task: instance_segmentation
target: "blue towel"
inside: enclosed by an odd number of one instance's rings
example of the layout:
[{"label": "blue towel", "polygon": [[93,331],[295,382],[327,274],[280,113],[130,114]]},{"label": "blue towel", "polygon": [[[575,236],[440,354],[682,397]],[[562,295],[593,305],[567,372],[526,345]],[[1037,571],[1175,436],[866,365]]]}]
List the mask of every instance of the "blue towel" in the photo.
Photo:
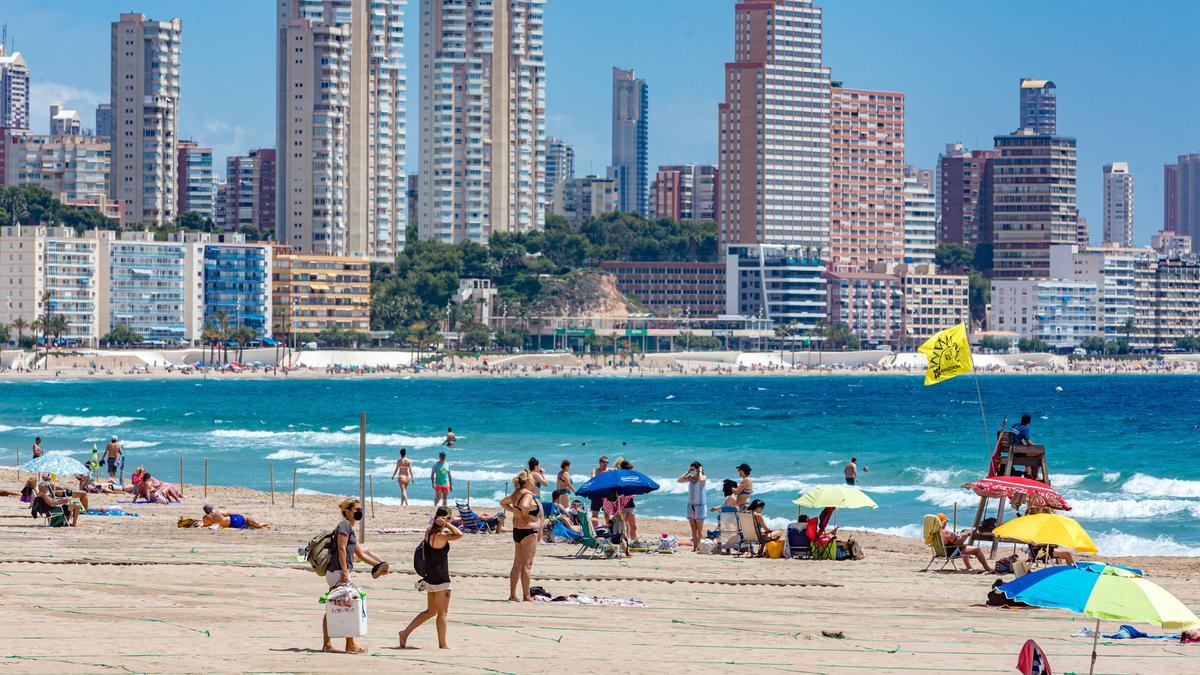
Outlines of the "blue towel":
[{"label": "blue towel", "polygon": [[560,522],[556,521],[551,529],[552,535],[563,537],[571,541],[579,541],[582,539],[582,535],[567,527]]},{"label": "blue towel", "polygon": [[1181,639],[1181,634],[1169,635],[1150,635],[1130,625],[1125,624],[1120,626],[1117,632],[1113,634],[1102,636],[1108,639],[1129,639],[1144,638],[1170,640],[1177,641]]},{"label": "blue towel", "polygon": [[119,511],[114,512],[106,511],[94,511],[88,510],[82,515],[95,516],[104,516],[119,517],[123,516],[134,517],[140,517],[140,514],[134,513],[127,513]]}]

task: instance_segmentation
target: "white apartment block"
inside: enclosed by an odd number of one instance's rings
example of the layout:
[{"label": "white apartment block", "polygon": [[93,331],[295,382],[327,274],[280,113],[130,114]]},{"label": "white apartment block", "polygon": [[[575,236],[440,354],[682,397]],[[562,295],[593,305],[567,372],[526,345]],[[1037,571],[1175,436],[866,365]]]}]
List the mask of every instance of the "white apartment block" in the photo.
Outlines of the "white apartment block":
[{"label": "white apartment block", "polygon": [[545,66],[543,50],[543,13],[546,0],[424,0],[421,4],[420,122],[421,132],[418,202],[420,237],[452,243],[465,240],[486,243],[494,232],[524,232],[544,226],[546,141],[545,130]]},{"label": "white apartment block", "polygon": [[1144,262],[1156,258],[1153,249],[1106,245],[1081,249],[1073,245],[1056,245],[1050,247],[1050,274],[1052,278],[1070,280],[1094,284],[1099,292],[1099,328],[1098,333],[1111,340],[1127,337],[1136,318],[1136,282],[1138,266]]},{"label": "white apartment block", "polygon": [[20,51],[8,55],[4,45],[0,44],[0,126],[16,130],[29,130],[30,112],[30,70]]},{"label": "white apartment block", "polygon": [[14,133],[3,136],[4,184],[11,186],[38,186],[47,188],[57,199],[101,204],[106,200],[110,173],[110,155],[109,144],[94,137],[74,135],[42,135]]},{"label": "white apartment block", "polygon": [[937,206],[934,193],[929,183],[919,180],[916,172],[910,167],[905,167],[905,179],[903,191],[903,258],[906,263],[915,264],[931,264],[935,262],[937,219]]},{"label": "white apartment block", "polygon": [[1103,166],[1103,198],[1104,202],[1103,223],[1103,243],[1127,247],[1133,247],[1134,206],[1134,179],[1126,162],[1115,162]]},{"label": "white apartment block", "polygon": [[204,267],[199,244],[176,241],[157,242],[151,232],[122,232],[118,238],[114,232],[104,232],[99,240],[98,289],[97,317],[101,337],[122,323],[143,337],[146,342],[164,346],[187,344],[200,337],[203,321],[204,291]]},{"label": "white apartment block", "polygon": [[60,102],[50,104],[49,111],[49,129],[50,135],[79,135],[83,134],[81,120],[78,111],[63,108]]},{"label": "white apartment block", "polygon": [[941,274],[934,263],[907,264],[883,264],[875,266],[873,271],[898,277],[903,301],[902,338],[899,346],[910,349],[915,348],[940,331],[961,323],[969,327],[971,323],[969,300],[969,279],[967,275]]},{"label": "white apartment block", "polygon": [[177,214],[177,127],[180,93],[180,48],[182,23],[178,18],[167,21],[148,21],[143,14],[121,14],[120,20],[112,23],[111,36],[112,176],[109,191],[111,197],[120,202],[129,221],[159,225],[172,222]]},{"label": "white apartment block", "polygon": [[392,260],[403,245],[407,214],[405,161],[406,145],[406,79],[403,52],[404,29],[403,10],[407,0],[279,0],[276,116],[277,150],[276,229],[279,242],[300,253],[370,256],[378,260]]},{"label": "white apartment block", "polygon": [[1044,341],[1058,351],[1074,349],[1086,338],[1097,335],[1099,331],[1099,292],[1096,284],[1092,283],[1054,279],[1043,280],[1030,279],[1026,280],[993,280],[988,325],[990,330],[1012,332],[1023,338],[1036,338]]},{"label": "white apartment block", "polygon": [[1137,311],[1136,332],[1132,340],[1133,349],[1158,351],[1175,349],[1178,339],[1200,336],[1200,258],[1189,257],[1139,261],[1136,300]]}]

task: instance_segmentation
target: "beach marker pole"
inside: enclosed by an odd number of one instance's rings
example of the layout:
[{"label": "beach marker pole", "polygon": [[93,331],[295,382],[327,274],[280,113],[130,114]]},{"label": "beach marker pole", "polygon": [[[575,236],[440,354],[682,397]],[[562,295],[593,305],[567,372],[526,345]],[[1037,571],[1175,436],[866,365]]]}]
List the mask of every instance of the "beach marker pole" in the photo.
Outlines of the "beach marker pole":
[{"label": "beach marker pole", "polygon": [[269,473],[270,488],[271,498],[271,504],[274,505],[275,501],[275,494],[273,476],[273,463],[268,461]]},{"label": "beach marker pole", "polygon": [[[360,418],[359,449],[359,458],[360,467],[359,477],[360,497],[359,504],[365,503],[365,471],[366,449],[366,416],[365,411],[360,411]],[[366,520],[365,518],[359,522],[360,530],[358,541],[366,542],[365,529]]]},{"label": "beach marker pole", "polygon": [[468,507],[470,506],[471,488],[471,482],[469,479],[467,482],[467,497],[466,499]]},{"label": "beach marker pole", "polygon": [[957,532],[957,501],[955,501],[953,507],[953,518],[952,531]]},{"label": "beach marker pole", "polygon": [[180,468],[180,495],[182,495],[184,490],[184,460],[182,454],[179,458]]},{"label": "beach marker pole", "polygon": [[208,471],[208,459],[204,458],[204,493],[204,497],[207,498]]},{"label": "beach marker pole", "polygon": [[369,495],[371,515],[373,518],[375,514],[374,511],[373,486],[373,475],[371,475],[369,479]]},{"label": "beach marker pole", "polygon": [[297,486],[297,470],[294,464],[293,471],[293,479],[292,502],[292,508],[296,507],[295,506],[295,502]]}]

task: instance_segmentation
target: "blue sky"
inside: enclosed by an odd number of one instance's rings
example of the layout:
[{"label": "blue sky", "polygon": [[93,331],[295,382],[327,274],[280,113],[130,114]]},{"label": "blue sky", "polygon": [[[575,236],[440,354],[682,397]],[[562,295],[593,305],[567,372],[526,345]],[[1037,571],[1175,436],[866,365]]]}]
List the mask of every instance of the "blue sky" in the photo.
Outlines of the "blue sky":
[{"label": "blue sky", "polygon": [[[993,134],[1010,132],[1017,124],[1016,82],[1024,75],[1054,79],[1058,85],[1059,131],[1079,138],[1079,204],[1097,240],[1101,221],[1101,166],[1109,161],[1128,161],[1136,179],[1136,240],[1144,243],[1162,225],[1162,165],[1179,154],[1200,150],[1200,58],[1195,48],[1200,2],[1131,3],[1117,0],[1009,0],[989,3],[946,0],[825,0],[825,61],[845,86],[897,90],[908,94],[907,160],[931,168],[945,143],[959,141],[973,147],[991,147]],[[16,49],[23,52],[33,72],[34,129],[45,131],[48,103],[59,99],[79,108],[89,127],[95,103],[109,96],[109,23],[131,8],[155,18],[183,18],[181,134],[213,146],[219,156],[274,143],[274,0],[64,0],[56,2],[0,0],[0,16]],[[723,92],[723,67],[732,54],[732,0],[549,0],[547,7],[548,129],[577,145],[577,173],[602,173],[609,160],[611,66],[634,67],[651,84],[651,164],[716,160],[716,107]],[[419,0],[409,0],[408,45],[410,79],[417,74],[416,20]],[[415,109],[409,116],[410,171],[415,164],[418,124]],[[410,102],[415,102],[416,81],[410,81]]]}]

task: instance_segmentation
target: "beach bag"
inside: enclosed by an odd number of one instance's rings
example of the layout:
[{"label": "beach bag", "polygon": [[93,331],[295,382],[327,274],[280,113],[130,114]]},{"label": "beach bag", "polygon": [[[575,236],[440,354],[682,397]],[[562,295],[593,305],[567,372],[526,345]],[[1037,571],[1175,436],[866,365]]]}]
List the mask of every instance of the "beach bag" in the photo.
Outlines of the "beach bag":
[{"label": "beach bag", "polygon": [[705,539],[700,541],[698,549],[698,553],[705,554],[710,554],[715,553],[718,549],[716,542],[709,539]]},{"label": "beach bag", "polygon": [[319,576],[325,576],[332,561],[335,531],[317,535],[312,538],[306,547],[305,556],[313,572]]},{"label": "beach bag", "polygon": [[663,534],[660,538],[658,548],[658,553],[676,553],[678,542],[677,536]]},{"label": "beach bag", "polygon": [[423,540],[422,543],[417,546],[414,552],[413,566],[415,572],[420,578],[424,579],[426,576],[425,543]]},{"label": "beach bag", "polygon": [[764,545],[765,555],[769,558],[778,559],[783,557],[784,545],[782,541],[774,540],[773,541],[769,541]]}]

